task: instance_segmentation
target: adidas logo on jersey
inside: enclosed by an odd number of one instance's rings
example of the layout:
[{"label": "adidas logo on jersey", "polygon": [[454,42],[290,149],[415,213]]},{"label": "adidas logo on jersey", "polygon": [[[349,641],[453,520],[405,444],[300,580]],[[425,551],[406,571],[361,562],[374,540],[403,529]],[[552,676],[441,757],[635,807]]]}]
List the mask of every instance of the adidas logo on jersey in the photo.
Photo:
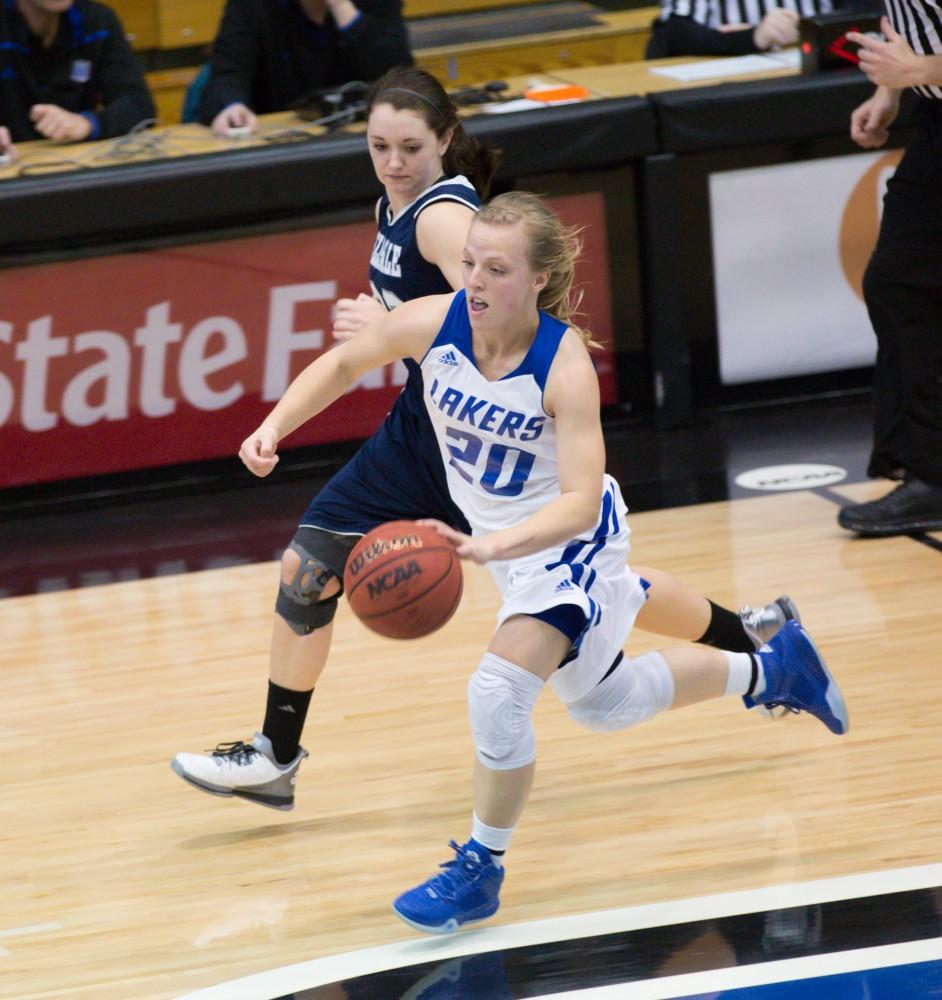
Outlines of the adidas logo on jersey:
[{"label": "adidas logo on jersey", "polygon": [[554,592],[559,592],[571,590],[573,589],[573,584],[568,580],[562,580],[555,586]]},{"label": "adidas logo on jersey", "polygon": [[458,367],[460,363],[453,350],[450,350],[440,355],[438,359],[441,364]]}]

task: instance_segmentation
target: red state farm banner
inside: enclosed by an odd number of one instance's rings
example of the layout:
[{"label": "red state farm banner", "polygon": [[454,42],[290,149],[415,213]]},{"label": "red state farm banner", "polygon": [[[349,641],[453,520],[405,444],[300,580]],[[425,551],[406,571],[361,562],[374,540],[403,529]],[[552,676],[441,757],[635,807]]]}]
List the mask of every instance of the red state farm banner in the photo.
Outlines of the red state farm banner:
[{"label": "red state farm banner", "polygon": [[[376,227],[366,223],[276,234],[11,269],[0,273],[0,486],[13,486],[235,455],[242,440],[271,409],[295,374],[331,346],[331,315],[335,300],[368,290],[366,271]],[[366,375],[345,397],[287,439],[286,447],[363,438],[374,432],[405,380],[404,366],[399,364]],[[599,193],[556,198],[552,205],[568,221],[587,226],[585,259],[577,275],[585,290],[583,309],[597,340],[611,342],[611,307],[603,197]],[[615,401],[614,359],[607,349],[596,354],[604,403]]]}]

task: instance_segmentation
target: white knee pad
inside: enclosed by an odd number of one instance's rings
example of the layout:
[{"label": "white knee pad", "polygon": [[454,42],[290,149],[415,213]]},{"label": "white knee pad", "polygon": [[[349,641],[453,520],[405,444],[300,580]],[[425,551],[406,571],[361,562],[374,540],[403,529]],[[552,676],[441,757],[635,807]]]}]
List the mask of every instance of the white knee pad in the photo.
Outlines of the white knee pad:
[{"label": "white knee pad", "polygon": [[479,760],[487,767],[496,770],[509,770],[531,764],[536,758],[535,736],[530,716],[544,684],[541,678],[491,653],[486,653],[469,681],[468,692],[469,714],[473,736]]},{"label": "white knee pad", "polygon": [[598,732],[613,732],[633,727],[668,709],[674,699],[674,681],[669,666],[660,653],[652,652],[632,660],[624,659],[612,674],[582,698],[568,705],[568,711],[571,718],[587,729]]}]

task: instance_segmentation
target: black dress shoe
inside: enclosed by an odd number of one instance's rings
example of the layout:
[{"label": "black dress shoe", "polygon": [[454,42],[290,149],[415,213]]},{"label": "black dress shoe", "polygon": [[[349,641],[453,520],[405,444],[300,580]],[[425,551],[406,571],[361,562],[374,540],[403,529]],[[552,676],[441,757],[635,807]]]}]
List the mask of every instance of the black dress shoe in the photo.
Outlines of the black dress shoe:
[{"label": "black dress shoe", "polygon": [[843,507],[838,516],[838,522],[841,527],[864,535],[883,536],[914,533],[942,529],[942,487],[934,486],[917,479],[909,479],[881,499],[867,503]]}]

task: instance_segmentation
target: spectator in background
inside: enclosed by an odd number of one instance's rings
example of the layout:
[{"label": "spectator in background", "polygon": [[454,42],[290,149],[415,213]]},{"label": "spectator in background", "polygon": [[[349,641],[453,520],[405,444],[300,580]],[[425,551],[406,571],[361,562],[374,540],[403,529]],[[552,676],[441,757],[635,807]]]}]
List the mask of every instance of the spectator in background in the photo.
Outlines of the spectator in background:
[{"label": "spectator in background", "polygon": [[832,12],[834,6],[832,0],[773,0],[768,3],[763,0],[662,0],[662,12],[654,27],[645,53],[648,59],[688,55],[720,56],[752,54],[797,43],[799,18]]},{"label": "spectator in background", "polygon": [[394,66],[412,63],[400,0],[272,0],[228,0],[213,47],[209,77],[199,105],[199,120],[223,136],[232,128],[257,128],[256,115],[285,109],[309,91],[355,81],[373,82]]},{"label": "spectator in background", "polygon": [[93,0],[5,0],[0,6],[0,153],[12,154],[14,142],[45,138],[68,142],[114,137],[126,133],[137,124],[155,116],[155,106],[117,16],[110,8]]}]

